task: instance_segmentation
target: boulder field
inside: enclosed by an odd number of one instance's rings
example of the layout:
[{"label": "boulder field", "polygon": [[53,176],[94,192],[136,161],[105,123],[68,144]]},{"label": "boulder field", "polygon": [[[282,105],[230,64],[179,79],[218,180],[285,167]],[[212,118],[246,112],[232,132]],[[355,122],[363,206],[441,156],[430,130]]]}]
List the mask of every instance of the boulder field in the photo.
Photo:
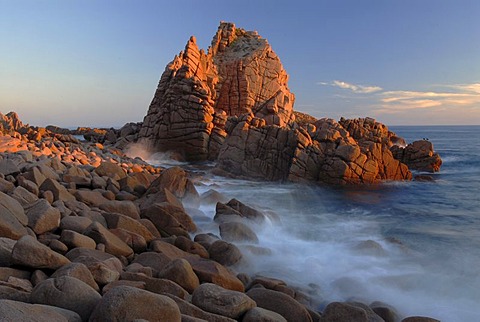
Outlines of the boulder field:
[{"label": "boulder field", "polygon": [[[399,321],[399,316],[391,306],[382,303],[330,302],[320,313],[317,301],[302,290],[271,277],[246,274],[236,270],[236,264],[245,259],[236,243],[255,245],[259,241],[251,224],[265,221],[267,214],[236,199],[224,200],[215,190],[199,197],[191,174],[178,167],[164,169],[152,166],[138,158],[132,159],[113,146],[79,141],[69,133],[59,134],[48,129],[25,126],[14,112],[0,116],[0,321],[242,321],[246,322],[263,321]],[[219,226],[219,235],[199,233],[190,213],[199,213],[199,205],[216,203],[216,213],[211,223]],[[437,321],[427,317],[409,317],[403,321]]]}]

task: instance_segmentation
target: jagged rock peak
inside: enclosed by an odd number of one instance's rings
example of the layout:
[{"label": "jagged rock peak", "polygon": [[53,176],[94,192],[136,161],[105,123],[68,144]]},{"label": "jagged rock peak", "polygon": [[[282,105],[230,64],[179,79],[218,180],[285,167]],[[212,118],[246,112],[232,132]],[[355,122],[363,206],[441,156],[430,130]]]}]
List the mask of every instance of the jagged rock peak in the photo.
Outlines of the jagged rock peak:
[{"label": "jagged rock peak", "polygon": [[152,150],[173,150],[182,154],[186,160],[196,160],[215,159],[226,135],[224,127],[228,116],[239,116],[246,113],[265,120],[267,125],[287,126],[292,123],[295,117],[293,113],[294,95],[288,88],[288,76],[279,59],[266,40],[260,37],[257,33],[237,28],[233,23],[221,22],[208,53],[199,49],[193,36],[188,41],[184,50],[169,63],[161,77],[159,84],[139,134],[140,139],[146,141]]}]

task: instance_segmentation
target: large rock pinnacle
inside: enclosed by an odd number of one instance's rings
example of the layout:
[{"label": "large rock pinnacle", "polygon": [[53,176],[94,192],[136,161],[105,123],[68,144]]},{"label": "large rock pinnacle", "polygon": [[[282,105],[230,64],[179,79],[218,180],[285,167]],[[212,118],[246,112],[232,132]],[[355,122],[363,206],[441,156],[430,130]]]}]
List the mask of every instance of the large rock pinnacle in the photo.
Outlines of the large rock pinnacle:
[{"label": "large rock pinnacle", "polygon": [[237,28],[233,23],[221,22],[207,54],[198,48],[195,38],[191,37],[184,50],[169,63],[161,77],[159,84],[139,134],[139,138],[146,141],[151,149],[157,151],[177,151],[187,160],[198,160],[215,159],[226,135],[224,128],[228,116],[237,116],[248,113],[265,120],[266,124],[284,126],[293,121],[293,112],[294,96],[288,89],[288,77],[279,59],[266,40],[262,38],[256,33]]}]

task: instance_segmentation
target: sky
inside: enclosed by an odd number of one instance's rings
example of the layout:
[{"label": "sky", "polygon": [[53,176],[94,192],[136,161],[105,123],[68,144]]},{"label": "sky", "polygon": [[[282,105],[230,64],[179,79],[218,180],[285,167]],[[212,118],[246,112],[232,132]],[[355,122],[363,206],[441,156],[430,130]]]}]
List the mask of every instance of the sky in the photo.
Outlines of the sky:
[{"label": "sky", "polygon": [[119,127],[128,122],[138,122],[143,120],[165,66],[182,50],[191,35],[195,35],[199,46],[206,49],[222,20],[236,23],[237,27],[256,31],[270,43],[289,75],[289,88],[297,96],[294,109],[318,117],[341,118],[373,117],[386,125],[455,125],[480,124],[480,0],[318,0],[314,1],[252,0],[235,1],[191,0],[174,1],[142,0],[0,0],[0,112],[16,111],[23,122],[38,126],[55,125],[65,127],[87,126],[106,127]]}]

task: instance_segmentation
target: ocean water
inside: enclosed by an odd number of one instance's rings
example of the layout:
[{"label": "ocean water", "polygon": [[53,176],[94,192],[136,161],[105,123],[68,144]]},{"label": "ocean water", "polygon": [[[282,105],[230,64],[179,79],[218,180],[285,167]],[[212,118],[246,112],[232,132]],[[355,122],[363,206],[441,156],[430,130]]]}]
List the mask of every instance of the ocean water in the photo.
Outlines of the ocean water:
[{"label": "ocean water", "polygon": [[[394,307],[402,317],[417,315],[429,316],[444,321],[480,321],[480,126],[446,126],[408,127],[389,128],[409,142],[428,137],[443,160],[441,171],[433,175],[434,182],[390,182],[371,187],[347,187],[343,188],[248,181],[212,176],[206,167],[184,165],[196,173],[196,185],[200,194],[213,188],[229,198],[235,198],[247,204],[274,214],[266,223],[252,225],[260,239],[255,252],[249,244],[238,244],[244,254],[244,260],[234,268],[242,272],[280,278],[311,297],[313,305],[320,311],[331,301],[358,300],[367,303],[382,301]],[[219,233],[218,226],[212,220],[215,213],[214,205],[201,205],[204,215],[192,214],[201,232]],[[168,166],[168,162],[164,159],[151,162]]]}]

